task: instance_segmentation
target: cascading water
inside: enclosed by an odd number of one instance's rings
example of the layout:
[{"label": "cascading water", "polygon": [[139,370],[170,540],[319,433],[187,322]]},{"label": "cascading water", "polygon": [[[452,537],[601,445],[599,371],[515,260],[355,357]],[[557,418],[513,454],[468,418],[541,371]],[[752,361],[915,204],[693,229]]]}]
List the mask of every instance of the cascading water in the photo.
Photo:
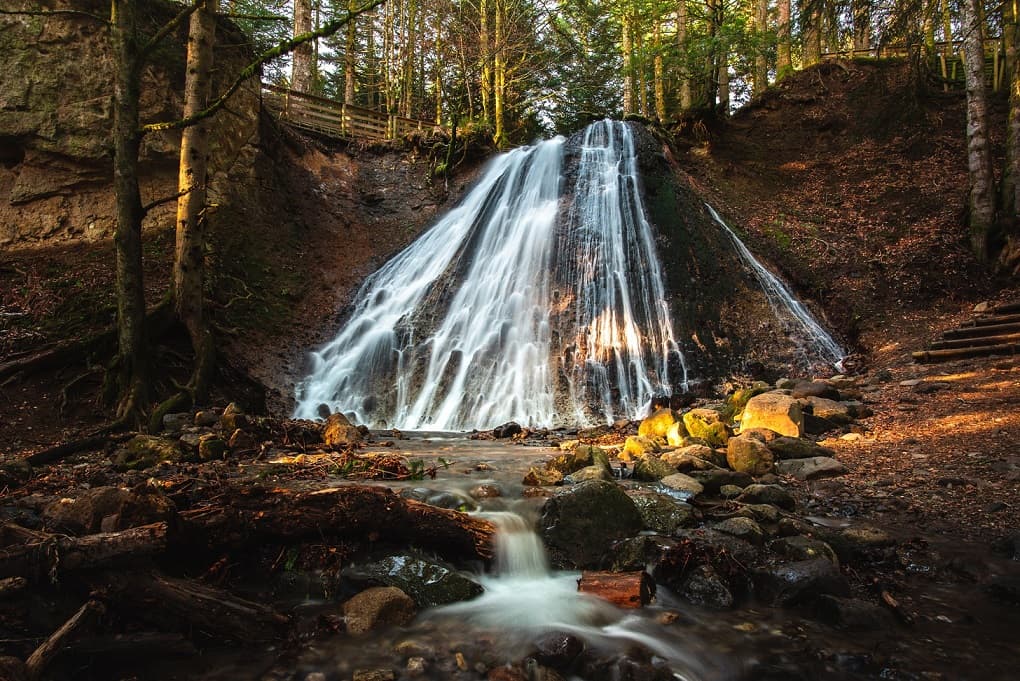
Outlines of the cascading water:
[{"label": "cascading water", "polygon": [[706,203],[705,206],[711,216],[724,230],[731,240],[742,261],[747,265],[760,285],[777,317],[785,323],[805,350],[812,353],[828,363],[840,368],[846,353],[797,298],[790,291],[787,286],[759,262],[713,207]]},{"label": "cascading water", "polygon": [[630,128],[624,124],[605,121],[588,126],[584,134],[569,227],[562,237],[559,252],[559,273],[566,299],[574,298],[574,336],[564,363],[578,422],[586,421],[585,405],[597,404],[605,421],[611,423],[616,415],[634,416],[657,395],[669,394],[671,363],[681,373],[680,384],[687,387],[687,368],[674,336],[652,229],[645,216],[638,184],[637,158]]},{"label": "cascading water", "polygon": [[357,294],[352,315],[337,337],[313,355],[311,373],[298,389],[295,417],[315,418],[322,403],[370,426],[441,430],[488,428],[511,420],[534,427],[640,417],[653,397],[686,384],[686,367],[670,323],[652,232],[641,205],[632,135],[627,124],[603,120],[586,130],[568,220],[559,220],[564,139],[558,138],[499,156],[460,205],[368,279]]}]

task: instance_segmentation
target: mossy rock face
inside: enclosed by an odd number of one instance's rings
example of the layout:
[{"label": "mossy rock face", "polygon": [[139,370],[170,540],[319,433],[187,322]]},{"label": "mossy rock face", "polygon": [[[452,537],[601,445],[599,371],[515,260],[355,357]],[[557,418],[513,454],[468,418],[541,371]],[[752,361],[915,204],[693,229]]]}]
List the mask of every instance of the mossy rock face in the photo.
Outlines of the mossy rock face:
[{"label": "mossy rock face", "polygon": [[726,397],[726,415],[729,420],[739,419],[741,416],[748,401],[754,396],[765,393],[771,389],[767,383],[761,382],[755,382],[751,387],[738,389]]},{"label": "mossy rock face", "polygon": [[199,441],[198,450],[199,459],[204,462],[223,459],[228,448],[226,442],[221,438],[215,435],[209,434],[201,437]]},{"label": "mossy rock face", "polygon": [[703,440],[709,447],[725,446],[732,434],[731,430],[723,421],[722,416],[718,411],[710,409],[695,409],[684,413],[683,420],[684,424],[691,437]]},{"label": "mossy rock face", "polygon": [[144,470],[162,461],[179,462],[190,462],[198,459],[194,454],[186,453],[178,441],[145,435],[139,435],[124,444],[116,453],[114,457],[114,464],[120,470]]},{"label": "mossy rock face", "polygon": [[763,475],[772,471],[774,467],[774,457],[768,446],[758,440],[748,437],[741,436],[732,438],[728,441],[727,450],[727,462],[732,470],[755,476]]}]

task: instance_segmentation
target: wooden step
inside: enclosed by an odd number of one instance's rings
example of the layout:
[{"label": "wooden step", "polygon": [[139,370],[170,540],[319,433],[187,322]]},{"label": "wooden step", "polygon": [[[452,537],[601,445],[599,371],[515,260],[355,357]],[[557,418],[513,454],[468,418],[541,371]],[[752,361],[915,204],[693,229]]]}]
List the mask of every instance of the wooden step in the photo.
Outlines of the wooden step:
[{"label": "wooden step", "polygon": [[1014,333],[1010,334],[998,334],[998,335],[937,341],[931,344],[929,349],[934,350],[990,346],[1020,342],[1020,333]]},{"label": "wooden step", "polygon": [[1020,354],[1020,343],[1010,343],[997,345],[980,347],[922,351],[912,353],[913,359],[919,363],[933,363],[963,359],[981,357]]},{"label": "wooden step", "polygon": [[978,337],[1001,334],[1014,333],[1020,333],[1020,322],[1015,323],[997,324],[992,324],[976,327],[962,327],[945,331],[942,335],[943,340],[948,340],[960,338]]},{"label": "wooden step", "polygon": [[997,315],[1012,314],[1016,314],[1020,313],[1020,302],[1014,302],[997,306],[990,311],[990,314]]},{"label": "wooden step", "polygon": [[985,326],[999,324],[1016,323],[1020,323],[1020,314],[985,314],[974,318],[961,324],[961,328],[977,326]]}]

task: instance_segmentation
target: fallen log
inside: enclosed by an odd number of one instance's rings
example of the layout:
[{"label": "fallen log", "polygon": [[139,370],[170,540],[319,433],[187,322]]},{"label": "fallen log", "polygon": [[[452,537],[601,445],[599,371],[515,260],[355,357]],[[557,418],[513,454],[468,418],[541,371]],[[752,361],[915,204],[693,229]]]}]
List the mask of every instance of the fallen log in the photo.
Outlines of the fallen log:
[{"label": "fallen log", "polygon": [[158,573],[132,573],[122,571],[115,573],[105,573],[89,583],[126,618],[142,621],[164,631],[200,634],[217,641],[228,640],[245,643],[276,640],[283,634],[289,622],[288,618],[265,605],[235,596],[226,591],[189,580],[169,577]]},{"label": "fallen log", "polygon": [[25,459],[31,466],[38,466],[57,462],[73,454],[83,451],[102,448],[109,443],[118,444],[131,439],[137,433],[122,433],[113,435],[107,434],[92,435],[76,440],[55,445],[29,455]]},{"label": "fallen log", "polygon": [[388,488],[362,485],[349,485],[310,492],[294,492],[286,489],[264,490],[238,490],[236,494],[226,495],[229,501],[223,506],[194,509],[180,514],[183,521],[182,536],[185,543],[199,542],[209,546],[230,546],[258,539],[291,541],[328,535],[344,538],[362,538],[370,541],[395,540],[434,550],[449,558],[487,560],[492,558],[495,527],[490,521],[463,513],[401,498]]},{"label": "fallen log", "polygon": [[997,355],[1014,355],[1020,353],[1020,342],[1000,345],[972,348],[965,348],[912,352],[912,358],[919,363],[931,363]]},{"label": "fallen log", "polygon": [[117,661],[172,657],[184,657],[196,655],[198,651],[194,644],[179,633],[147,632],[136,632],[128,634],[117,634],[83,638],[72,643],[64,649],[64,654],[73,657],[85,657],[109,659]]},{"label": "fallen log", "polygon": [[[19,576],[32,580],[55,579],[62,575],[79,570],[103,567],[125,560],[151,556],[165,551],[167,544],[167,523],[160,522],[120,531],[73,537],[41,533],[10,524],[3,526],[4,547],[0,551],[0,578]],[[13,537],[19,543],[10,543]]]},{"label": "fallen log", "polygon": [[79,629],[89,624],[105,611],[103,604],[96,600],[89,600],[53,634],[34,651],[25,663],[27,678],[31,680],[40,678],[48,665],[63,649],[72,635]]},{"label": "fallen log", "polygon": [[578,591],[596,596],[610,602],[618,607],[631,609],[642,607],[650,602],[655,593],[655,582],[645,570],[632,572],[612,572],[584,571],[578,581]]}]

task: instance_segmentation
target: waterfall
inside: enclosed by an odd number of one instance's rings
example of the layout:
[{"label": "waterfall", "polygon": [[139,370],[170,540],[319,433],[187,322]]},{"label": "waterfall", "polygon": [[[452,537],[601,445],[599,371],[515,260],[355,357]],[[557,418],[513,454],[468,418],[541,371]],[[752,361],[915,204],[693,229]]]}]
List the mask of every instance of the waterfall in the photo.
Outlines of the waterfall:
[{"label": "waterfall", "polygon": [[839,369],[846,353],[797,298],[790,291],[787,286],[759,262],[734,232],[711,206],[706,202],[705,206],[711,216],[724,230],[731,240],[742,261],[747,265],[760,285],[777,317],[785,322],[788,329],[795,337],[803,348]]},{"label": "waterfall", "polygon": [[496,157],[460,205],[370,277],[357,293],[349,319],[335,339],[313,354],[310,374],[297,388],[295,417],[316,418],[321,403],[370,426],[436,430],[490,428],[511,420],[533,427],[641,417],[652,399],[687,383],[686,366],[672,330],[653,235],[641,205],[633,140],[627,124],[605,120],[588,127],[584,135],[577,180],[566,220],[562,219],[561,173],[565,139],[557,138]]}]

